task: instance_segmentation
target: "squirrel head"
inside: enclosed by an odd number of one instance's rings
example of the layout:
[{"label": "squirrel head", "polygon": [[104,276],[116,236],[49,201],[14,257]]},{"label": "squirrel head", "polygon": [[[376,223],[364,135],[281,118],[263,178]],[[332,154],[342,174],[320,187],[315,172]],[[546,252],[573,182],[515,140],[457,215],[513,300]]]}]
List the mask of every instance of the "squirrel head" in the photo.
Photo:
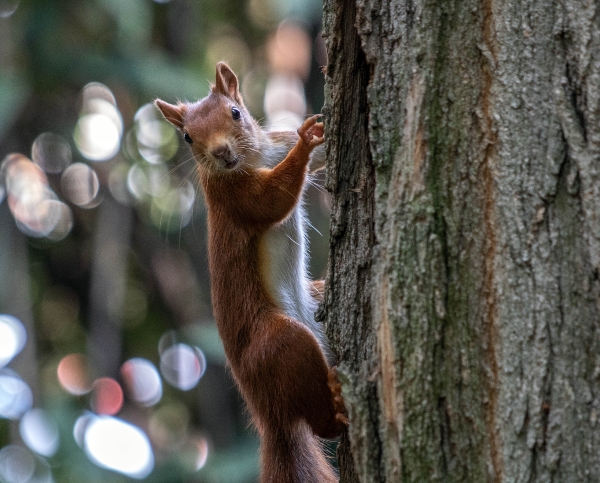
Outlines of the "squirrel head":
[{"label": "squirrel head", "polygon": [[156,106],[161,111],[167,121],[173,124],[182,134],[184,139],[189,145],[200,168],[208,173],[231,173],[251,167],[259,167],[262,131],[245,107],[239,89],[237,76],[225,62],[218,62],[216,69],[216,80],[208,96],[195,103],[180,103],[173,105],[158,99],[154,102]]}]

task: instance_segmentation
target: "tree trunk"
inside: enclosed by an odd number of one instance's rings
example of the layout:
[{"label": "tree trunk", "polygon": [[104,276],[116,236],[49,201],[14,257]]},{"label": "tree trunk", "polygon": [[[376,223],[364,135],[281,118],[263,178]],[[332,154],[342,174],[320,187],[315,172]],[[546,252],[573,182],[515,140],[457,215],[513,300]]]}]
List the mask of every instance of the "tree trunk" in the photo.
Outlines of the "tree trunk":
[{"label": "tree trunk", "polygon": [[324,26],[328,49],[326,115],[329,166],[327,185],[332,194],[331,247],[326,295],[321,314],[336,350],[350,426],[339,447],[342,482],[600,482],[600,279],[600,5],[594,0],[439,0],[325,0]]}]

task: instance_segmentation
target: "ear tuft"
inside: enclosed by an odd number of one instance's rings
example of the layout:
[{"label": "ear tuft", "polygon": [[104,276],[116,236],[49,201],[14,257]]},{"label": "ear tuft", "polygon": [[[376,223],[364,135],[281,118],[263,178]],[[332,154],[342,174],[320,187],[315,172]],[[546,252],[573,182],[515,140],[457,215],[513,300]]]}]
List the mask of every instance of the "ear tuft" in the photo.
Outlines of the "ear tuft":
[{"label": "ear tuft", "polygon": [[241,106],[243,106],[243,101],[239,89],[239,85],[237,77],[228,65],[224,62],[218,62],[216,68],[216,81],[215,85],[212,89],[213,92],[224,95]]},{"label": "ear tuft", "polygon": [[178,103],[177,105],[173,105],[159,99],[156,99],[154,102],[155,106],[161,111],[166,120],[172,124],[179,129],[183,129],[183,120],[186,110],[185,104]]}]

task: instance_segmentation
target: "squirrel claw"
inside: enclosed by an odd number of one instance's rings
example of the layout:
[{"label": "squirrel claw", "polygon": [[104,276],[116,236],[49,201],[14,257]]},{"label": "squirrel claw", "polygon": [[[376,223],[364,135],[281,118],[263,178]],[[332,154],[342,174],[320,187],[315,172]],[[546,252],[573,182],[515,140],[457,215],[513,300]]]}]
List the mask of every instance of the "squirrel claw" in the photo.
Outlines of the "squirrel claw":
[{"label": "squirrel claw", "polygon": [[322,116],[316,115],[306,119],[303,123],[301,127],[297,131],[302,140],[312,148],[323,143],[324,139],[323,132],[324,134],[324,127],[322,122],[317,122],[317,119]]}]

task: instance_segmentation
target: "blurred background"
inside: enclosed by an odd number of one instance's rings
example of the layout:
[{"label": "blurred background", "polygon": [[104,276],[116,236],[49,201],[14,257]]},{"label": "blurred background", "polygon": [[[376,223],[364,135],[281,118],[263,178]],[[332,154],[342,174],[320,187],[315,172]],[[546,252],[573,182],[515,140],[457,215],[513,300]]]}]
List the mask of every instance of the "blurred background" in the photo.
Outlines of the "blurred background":
[{"label": "blurred background", "polygon": [[[169,102],[207,96],[217,60],[226,60],[238,75],[247,106],[266,129],[297,128],[304,116],[322,110],[325,48],[321,36],[321,0],[0,0],[0,483],[101,482],[254,482],[258,475],[257,442],[230,377],[211,312],[206,250],[205,209],[195,179],[189,151],[173,128],[159,117],[151,103],[157,96]],[[315,279],[323,277],[327,259],[328,201],[317,179],[305,198],[310,219],[311,273]]]}]

